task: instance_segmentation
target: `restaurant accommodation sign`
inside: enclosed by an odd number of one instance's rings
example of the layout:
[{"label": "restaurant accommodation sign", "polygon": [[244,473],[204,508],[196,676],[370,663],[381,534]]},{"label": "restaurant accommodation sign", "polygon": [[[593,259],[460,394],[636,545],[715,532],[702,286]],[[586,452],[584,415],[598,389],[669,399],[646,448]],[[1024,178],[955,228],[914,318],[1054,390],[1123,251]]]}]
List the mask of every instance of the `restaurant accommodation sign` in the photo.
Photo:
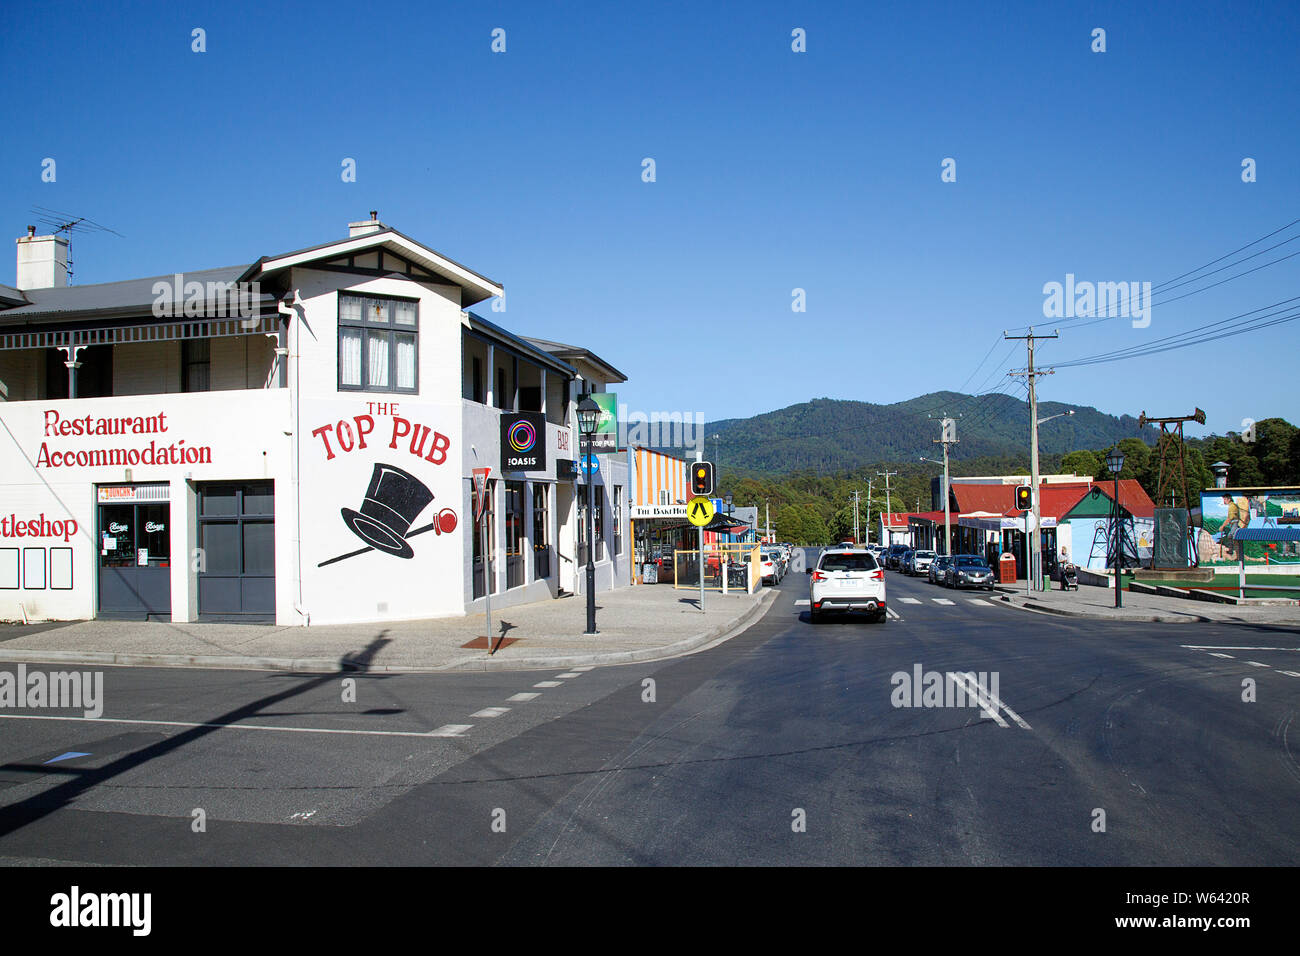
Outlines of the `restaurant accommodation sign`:
[{"label": "restaurant accommodation sign", "polygon": [[[36,457],[36,466],[42,468],[196,464],[211,464],[212,448],[206,445],[186,445],[186,440],[172,434],[165,410],[153,415],[98,417],[91,415],[64,417],[57,410],[49,409],[44,412],[43,438],[55,441],[42,441]],[[144,436],[157,436],[144,445]]]}]

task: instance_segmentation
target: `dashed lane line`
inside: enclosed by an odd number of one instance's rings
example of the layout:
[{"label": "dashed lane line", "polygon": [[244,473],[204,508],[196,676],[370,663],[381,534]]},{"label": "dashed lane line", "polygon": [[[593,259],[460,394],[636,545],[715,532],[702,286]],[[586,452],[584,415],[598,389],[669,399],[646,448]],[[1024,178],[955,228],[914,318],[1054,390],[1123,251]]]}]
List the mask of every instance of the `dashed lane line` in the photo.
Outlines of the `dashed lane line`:
[{"label": "dashed lane line", "polygon": [[556,675],[556,680],[563,679],[572,679],[581,676],[579,673],[573,672],[567,672]]},{"label": "dashed lane line", "polygon": [[552,688],[561,686],[563,682],[561,681],[550,680],[548,681],[542,681],[531,685],[536,688]]},{"label": "dashed lane line", "polygon": [[473,725],[463,724],[446,724],[430,732],[427,736],[434,737],[458,737],[463,736],[465,732],[472,728]]},{"label": "dashed lane line", "polygon": [[1255,646],[1225,645],[1179,645],[1186,649],[1214,650],[1263,651],[1289,651],[1293,652],[1300,651],[1300,647],[1277,647]]},{"label": "dashed lane line", "polygon": [[1209,655],[1217,658],[1228,659],[1235,659],[1233,655],[1228,654],[1219,652],[1213,652]]},{"label": "dashed lane line", "polygon": [[536,699],[542,695],[538,693],[533,693],[525,692],[523,693],[519,693],[507,698],[507,702],[527,702]]},{"label": "dashed lane line", "polygon": [[512,708],[496,706],[482,709],[470,715],[472,718],[495,718],[509,712]]},{"label": "dashed lane line", "polygon": [[1262,668],[1267,668],[1270,666],[1267,664],[1250,660],[1246,660],[1245,663],[1251,666]]}]

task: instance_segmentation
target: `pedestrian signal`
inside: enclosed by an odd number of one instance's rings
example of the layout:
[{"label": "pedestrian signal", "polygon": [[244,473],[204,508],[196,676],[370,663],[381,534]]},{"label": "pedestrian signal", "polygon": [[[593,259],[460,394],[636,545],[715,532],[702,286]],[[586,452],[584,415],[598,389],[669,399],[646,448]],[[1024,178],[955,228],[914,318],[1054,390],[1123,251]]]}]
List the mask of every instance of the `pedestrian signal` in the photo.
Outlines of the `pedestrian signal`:
[{"label": "pedestrian signal", "polygon": [[700,461],[691,465],[691,493],[695,496],[707,496],[712,493],[714,486],[714,465],[710,462]]},{"label": "pedestrian signal", "polygon": [[1015,506],[1017,510],[1027,511],[1032,509],[1032,500],[1031,487],[1027,485],[1017,485],[1015,491]]}]

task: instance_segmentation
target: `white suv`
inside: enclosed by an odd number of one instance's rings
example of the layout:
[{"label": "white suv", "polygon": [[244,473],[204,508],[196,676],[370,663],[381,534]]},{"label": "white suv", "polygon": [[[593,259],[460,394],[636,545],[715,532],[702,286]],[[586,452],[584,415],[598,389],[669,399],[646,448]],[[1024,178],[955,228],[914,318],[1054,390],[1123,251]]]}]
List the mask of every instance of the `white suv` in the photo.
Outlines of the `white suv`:
[{"label": "white suv", "polygon": [[887,621],[885,572],[876,558],[868,551],[837,548],[823,552],[815,569],[810,570],[810,621],[817,624],[828,612],[849,611],[867,611],[878,623]]}]

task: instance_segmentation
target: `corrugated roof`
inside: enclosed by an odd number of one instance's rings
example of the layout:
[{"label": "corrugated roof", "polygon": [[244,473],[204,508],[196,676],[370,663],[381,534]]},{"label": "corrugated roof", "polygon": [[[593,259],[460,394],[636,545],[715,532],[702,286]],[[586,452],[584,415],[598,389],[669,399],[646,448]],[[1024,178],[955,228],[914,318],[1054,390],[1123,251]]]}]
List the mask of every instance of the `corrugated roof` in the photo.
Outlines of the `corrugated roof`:
[{"label": "corrugated roof", "polygon": [[[31,304],[0,310],[0,326],[38,324],[68,320],[73,314],[116,315],[152,315],[152,306],[158,294],[153,291],[155,283],[166,282],[171,285],[176,274],[169,274],[114,282],[65,287],[27,290],[25,294]],[[247,266],[230,266],[221,268],[181,273],[185,282],[203,282],[206,292],[207,282],[235,282]],[[262,302],[273,301],[273,297],[263,294]]]},{"label": "corrugated roof", "polygon": [[616,368],[586,348],[533,337],[526,337],[529,342],[546,351],[561,357],[570,362],[574,359],[582,359],[602,367],[611,374],[607,376],[607,380],[619,383],[628,381],[627,377]]},{"label": "corrugated roof", "polygon": [[1015,501],[1015,485],[991,484],[951,484],[950,488],[957,505],[957,510],[963,513],[982,512],[1005,514],[1013,508]]}]

